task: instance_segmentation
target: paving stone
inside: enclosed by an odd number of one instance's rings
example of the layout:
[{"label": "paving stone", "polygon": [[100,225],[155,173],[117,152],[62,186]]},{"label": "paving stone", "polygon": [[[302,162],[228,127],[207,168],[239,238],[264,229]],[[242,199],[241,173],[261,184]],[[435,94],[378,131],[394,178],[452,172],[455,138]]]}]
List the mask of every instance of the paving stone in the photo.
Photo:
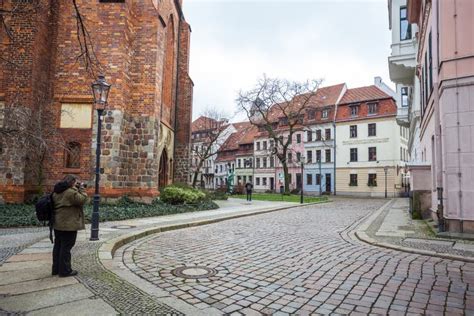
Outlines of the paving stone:
[{"label": "paving stone", "polygon": [[430,240],[418,238],[405,238],[404,241],[406,242],[422,244],[436,245],[441,246],[451,246],[455,243],[451,241],[436,240],[432,239]]},{"label": "paving stone", "polygon": [[93,293],[80,284],[75,284],[75,285],[35,292],[12,296],[0,299],[0,308],[7,311],[20,313],[58,305],[92,297]]},{"label": "paving stone", "polygon": [[29,313],[28,315],[37,316],[64,315],[64,316],[75,315],[82,315],[86,316],[91,315],[117,315],[117,311],[116,311],[108,304],[101,300],[95,299],[86,299],[48,308],[40,309]]},{"label": "paving stone", "polygon": [[66,278],[50,277],[41,279],[28,281],[6,285],[0,285],[0,295],[4,295],[8,296],[22,294],[54,288],[58,288],[64,286],[76,284],[78,283],[77,279],[73,278]]}]

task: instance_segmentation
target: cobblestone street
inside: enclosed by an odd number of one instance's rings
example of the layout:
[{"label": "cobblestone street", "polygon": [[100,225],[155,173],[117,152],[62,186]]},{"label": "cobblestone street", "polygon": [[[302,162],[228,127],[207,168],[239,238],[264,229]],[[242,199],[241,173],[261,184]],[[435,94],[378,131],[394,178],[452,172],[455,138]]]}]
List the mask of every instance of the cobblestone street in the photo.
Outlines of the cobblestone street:
[{"label": "cobblestone street", "polygon": [[[178,298],[201,309],[212,307],[226,313],[238,312],[244,314],[272,313],[305,314],[316,313],[365,314],[369,313],[426,314],[474,315],[474,264],[402,252],[371,246],[356,239],[351,232],[354,226],[366,215],[382,206],[387,201],[363,199],[338,199],[332,203],[304,207],[227,221],[209,225],[161,233],[126,245],[123,254],[123,262],[131,271]],[[172,270],[183,267],[198,267],[188,271],[188,277]],[[196,278],[193,274],[202,274],[207,269],[211,272],[209,276]]]}]

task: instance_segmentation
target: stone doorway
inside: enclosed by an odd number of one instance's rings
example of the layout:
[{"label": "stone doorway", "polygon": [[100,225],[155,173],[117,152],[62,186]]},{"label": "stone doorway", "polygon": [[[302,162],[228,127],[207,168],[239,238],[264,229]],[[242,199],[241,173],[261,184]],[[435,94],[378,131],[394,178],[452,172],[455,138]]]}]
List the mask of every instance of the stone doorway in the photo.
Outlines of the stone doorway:
[{"label": "stone doorway", "polygon": [[168,156],[166,150],[167,149],[163,149],[160,159],[159,172],[159,177],[158,181],[159,189],[163,188],[164,187],[168,184],[169,173],[168,164]]}]

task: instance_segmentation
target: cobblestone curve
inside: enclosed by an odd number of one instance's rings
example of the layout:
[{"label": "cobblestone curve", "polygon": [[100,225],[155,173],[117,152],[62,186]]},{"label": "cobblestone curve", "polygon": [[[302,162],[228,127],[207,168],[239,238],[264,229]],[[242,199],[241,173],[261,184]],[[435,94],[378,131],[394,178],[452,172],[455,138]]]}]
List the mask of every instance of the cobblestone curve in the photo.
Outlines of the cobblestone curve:
[{"label": "cobblestone curve", "polygon": [[103,242],[81,242],[73,248],[74,268],[80,271],[77,278],[95,294],[106,301],[117,310],[120,314],[131,315],[153,314],[154,315],[183,315],[183,314],[164,304],[159,302],[157,299],[142,291],[132,284],[121,279],[111,272],[104,268],[98,259],[97,252]]},{"label": "cobblestone curve", "polygon": [[[365,314],[369,313],[390,314],[474,315],[474,264],[396,251],[372,246],[351,238],[345,231],[355,222],[384,204],[383,200],[340,199],[333,203],[288,210],[221,222],[215,224],[162,233],[127,245],[124,252],[123,262],[133,272],[182,300],[202,309],[212,306],[226,313],[259,313],[263,314],[282,313],[310,314],[314,313]],[[186,279],[173,276],[171,270],[183,266],[202,266],[217,269],[217,275],[204,279]]]}]

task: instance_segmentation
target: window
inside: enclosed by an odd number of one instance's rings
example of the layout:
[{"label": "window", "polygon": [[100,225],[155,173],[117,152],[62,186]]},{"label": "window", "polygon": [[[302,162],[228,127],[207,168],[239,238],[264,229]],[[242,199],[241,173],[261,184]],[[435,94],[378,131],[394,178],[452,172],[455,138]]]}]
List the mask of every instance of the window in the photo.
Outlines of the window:
[{"label": "window", "polygon": [[263,150],[267,150],[267,141],[263,141]]},{"label": "window", "polygon": [[400,7],[400,39],[401,41],[408,40],[412,38],[411,29],[411,25],[408,21],[407,16],[407,7],[403,6],[404,7]]},{"label": "window", "polygon": [[358,185],[357,181],[358,183],[357,178],[357,174],[350,174],[350,181],[349,186],[356,186]]},{"label": "window", "polygon": [[273,156],[271,157],[270,158],[270,168],[273,168],[274,167],[274,163],[275,161]]},{"label": "window", "polygon": [[223,172],[223,167],[224,166],[220,165],[220,172]]},{"label": "window", "polygon": [[322,136],[321,135],[321,130],[317,130],[316,133],[316,141],[321,141]]},{"label": "window", "polygon": [[330,140],[331,138],[331,129],[325,129],[325,138],[326,140]]},{"label": "window", "polygon": [[429,58],[428,62],[429,66],[429,87],[430,91],[432,90],[433,86],[433,76],[432,57],[432,36],[431,32],[429,33],[428,46]]},{"label": "window", "polygon": [[292,153],[288,153],[288,162],[292,162]]},{"label": "window", "polygon": [[66,154],[65,165],[66,168],[80,168],[80,162],[81,146],[79,143],[75,142],[71,142],[67,144]]},{"label": "window", "polygon": [[318,185],[321,185],[321,175],[320,174],[316,174],[316,183],[314,184]]},{"label": "window", "polygon": [[316,150],[316,162],[321,162],[321,150]]},{"label": "window", "polygon": [[312,131],[307,131],[307,141],[310,142],[312,141]]},{"label": "window", "polygon": [[358,116],[358,105],[354,105],[350,106],[350,108],[351,116]]},{"label": "window", "polygon": [[354,125],[350,126],[350,138],[356,138],[357,136],[357,125]]},{"label": "window", "polygon": [[314,110],[309,110],[308,113],[308,120],[314,120],[316,115],[316,111]]},{"label": "window", "polygon": [[368,125],[368,136],[376,136],[376,123],[371,123],[369,124]]},{"label": "window", "polygon": [[260,158],[256,158],[256,168],[260,168]]},{"label": "window", "polygon": [[267,168],[267,157],[263,157],[262,160],[263,164],[263,168]]},{"label": "window", "polygon": [[296,141],[298,144],[301,143],[301,134],[297,134],[296,137]]},{"label": "window", "polygon": [[312,163],[312,152],[313,151],[309,150],[307,152],[307,163]]},{"label": "window", "polygon": [[376,147],[369,147],[368,149],[368,153],[369,161],[375,161],[377,160],[376,155]]},{"label": "window", "polygon": [[238,159],[237,162],[238,168],[241,168],[241,159]]},{"label": "window", "polygon": [[307,180],[306,178],[307,185],[312,185],[313,179],[312,174],[307,174],[306,176]]},{"label": "window", "polygon": [[256,142],[258,152],[260,149],[260,142]]},{"label": "window", "polygon": [[322,112],[321,116],[323,119],[328,118],[328,113],[330,112],[326,109],[325,108]]},{"label": "window", "polygon": [[368,177],[368,186],[377,186],[377,175],[375,174],[369,174]]},{"label": "window", "polygon": [[264,177],[262,179],[262,185],[265,186],[267,185],[267,179],[268,178]]},{"label": "window", "polygon": [[403,107],[407,107],[409,106],[408,101],[409,103],[408,94],[408,87],[402,87],[401,90],[401,106]]},{"label": "window", "polygon": [[331,162],[331,151],[330,149],[326,149],[325,152],[325,161],[327,162]]},{"label": "window", "polygon": [[3,128],[4,127],[5,111],[5,104],[4,102],[0,102],[0,128]]},{"label": "window", "polygon": [[350,161],[353,162],[357,162],[358,160],[358,149],[356,148],[351,148],[350,151]]},{"label": "window", "polygon": [[260,179],[258,176],[256,179],[256,185],[260,185]]},{"label": "window", "polygon": [[274,140],[270,140],[269,143],[270,150],[271,149],[273,149],[274,145]]},{"label": "window", "polygon": [[241,177],[242,176],[237,176],[237,183],[240,184],[241,184],[241,180],[242,182]]},{"label": "window", "polygon": [[299,152],[297,152],[296,155],[297,162],[301,162],[301,153]]},{"label": "window", "polygon": [[368,106],[368,113],[369,115],[376,114],[378,109],[378,104],[376,103],[369,103]]}]

